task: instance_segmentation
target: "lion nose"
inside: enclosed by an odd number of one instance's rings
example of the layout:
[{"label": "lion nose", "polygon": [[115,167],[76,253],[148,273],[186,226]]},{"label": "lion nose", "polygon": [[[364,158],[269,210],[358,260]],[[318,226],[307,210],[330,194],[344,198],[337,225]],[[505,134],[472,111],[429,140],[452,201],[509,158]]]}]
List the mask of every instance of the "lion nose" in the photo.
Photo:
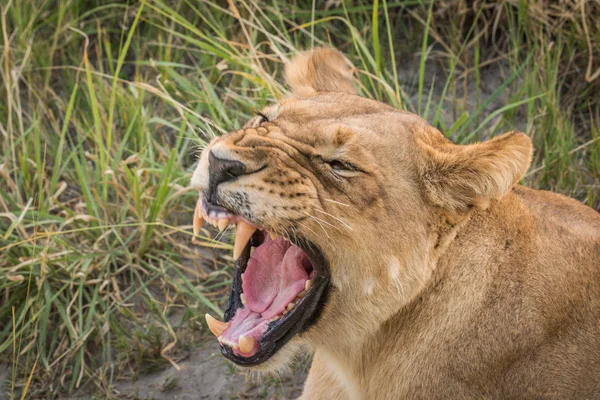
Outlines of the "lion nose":
[{"label": "lion nose", "polygon": [[212,151],[209,154],[209,186],[206,195],[207,201],[211,202],[215,202],[216,192],[217,186],[222,183],[233,180],[240,176],[245,174],[245,165],[239,161],[217,158]]}]

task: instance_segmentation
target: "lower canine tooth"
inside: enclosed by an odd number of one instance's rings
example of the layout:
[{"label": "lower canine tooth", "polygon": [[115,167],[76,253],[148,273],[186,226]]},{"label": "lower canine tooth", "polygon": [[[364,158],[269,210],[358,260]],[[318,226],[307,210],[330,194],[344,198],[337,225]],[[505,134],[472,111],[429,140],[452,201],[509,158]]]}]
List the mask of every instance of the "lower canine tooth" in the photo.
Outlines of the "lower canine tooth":
[{"label": "lower canine tooth", "polygon": [[305,283],[305,291],[308,291],[312,285],[312,280],[307,280]]},{"label": "lower canine tooth", "polygon": [[229,322],[222,322],[217,320],[209,314],[208,313],[204,315],[208,326],[210,330],[215,336],[220,337],[225,330],[229,327],[231,323]]},{"label": "lower canine tooth", "polygon": [[238,221],[236,228],[236,233],[234,245],[233,256],[234,260],[238,259],[246,245],[256,230],[256,228],[244,221]]},{"label": "lower canine tooth", "polygon": [[193,233],[195,237],[199,234],[201,226],[202,226],[203,219],[201,211],[201,200],[202,198],[200,196],[197,203],[194,211],[193,222]]},{"label": "lower canine tooth", "polygon": [[255,344],[255,340],[253,336],[240,336],[239,339],[239,351],[243,353],[250,353],[254,348]]}]

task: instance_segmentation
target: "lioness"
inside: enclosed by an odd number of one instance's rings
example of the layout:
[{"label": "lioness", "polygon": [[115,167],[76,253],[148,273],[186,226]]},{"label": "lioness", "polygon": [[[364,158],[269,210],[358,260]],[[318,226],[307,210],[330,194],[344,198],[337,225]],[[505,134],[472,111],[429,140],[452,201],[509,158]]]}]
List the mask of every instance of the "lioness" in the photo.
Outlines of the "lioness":
[{"label": "lioness", "polygon": [[300,55],[285,68],[293,95],[263,110],[242,129],[213,140],[202,153],[191,183],[200,193],[194,218],[195,233],[204,219],[222,230],[231,224],[237,224],[234,248],[235,272],[229,305],[222,323],[207,314],[207,323],[221,344],[222,354],[237,365],[271,370],[283,366],[303,346],[315,353],[302,399],[501,399],[516,398],[579,399],[600,398],[600,214],[570,198],[517,185],[530,165],[532,141],[523,133],[511,132],[482,143],[457,146],[420,117],[356,95],[351,82],[352,66],[334,49],[319,49]]}]

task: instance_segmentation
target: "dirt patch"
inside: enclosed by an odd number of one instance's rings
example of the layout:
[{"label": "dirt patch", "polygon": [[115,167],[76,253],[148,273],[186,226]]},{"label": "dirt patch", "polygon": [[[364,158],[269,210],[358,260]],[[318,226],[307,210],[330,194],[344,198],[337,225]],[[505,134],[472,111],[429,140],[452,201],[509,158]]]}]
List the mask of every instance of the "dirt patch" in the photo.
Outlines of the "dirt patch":
[{"label": "dirt patch", "polygon": [[159,372],[144,375],[132,382],[121,382],[116,385],[113,393],[116,398],[129,399],[152,399],[156,400],[179,399],[213,399],[217,400],[236,399],[291,399],[296,398],[300,395],[308,367],[308,361],[300,363],[294,367],[292,371],[273,377],[264,376],[260,377],[250,376],[238,371],[221,355],[218,344],[214,338],[206,338],[206,345],[191,353],[188,358],[178,363],[180,370],[171,367]]}]

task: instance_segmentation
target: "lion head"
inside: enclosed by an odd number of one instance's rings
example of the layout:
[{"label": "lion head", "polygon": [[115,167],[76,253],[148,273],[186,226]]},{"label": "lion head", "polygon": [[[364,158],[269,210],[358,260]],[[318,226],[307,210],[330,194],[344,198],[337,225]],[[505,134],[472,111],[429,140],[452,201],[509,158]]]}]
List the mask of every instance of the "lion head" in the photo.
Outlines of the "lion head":
[{"label": "lion head", "polygon": [[210,329],[218,336],[224,355],[240,366],[276,366],[286,361],[299,344],[350,351],[418,294],[435,270],[436,260],[454,231],[473,208],[484,208],[507,192],[526,172],[531,158],[531,141],[522,133],[512,132],[479,144],[456,145],[418,116],[357,95],[352,86],[352,66],[338,51],[322,48],[300,55],[286,66],[286,77],[293,94],[276,104],[266,107],[242,129],[214,139],[202,153],[191,182],[200,192],[194,219],[195,230],[204,219],[222,229],[231,224],[237,224],[234,251],[236,269],[224,323],[207,316]]}]

